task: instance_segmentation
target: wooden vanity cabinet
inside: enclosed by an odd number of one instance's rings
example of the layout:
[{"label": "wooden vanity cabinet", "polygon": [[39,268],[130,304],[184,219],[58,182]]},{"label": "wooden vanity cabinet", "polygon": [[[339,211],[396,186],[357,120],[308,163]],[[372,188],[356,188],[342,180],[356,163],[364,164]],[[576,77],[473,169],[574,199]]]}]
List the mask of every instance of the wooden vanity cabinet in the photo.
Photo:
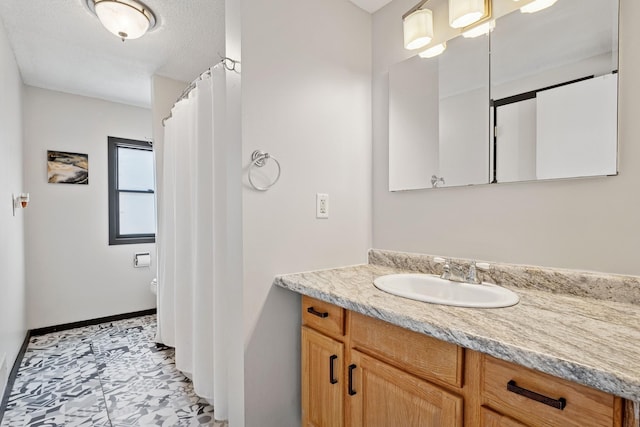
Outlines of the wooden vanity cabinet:
[{"label": "wooden vanity cabinet", "polygon": [[307,427],[450,427],[566,427],[637,427],[632,406],[618,397],[473,351],[308,297],[302,296],[302,426]]},{"label": "wooden vanity cabinet", "polygon": [[302,425],[306,427],[344,426],[345,366],[345,347],[344,322],[345,310],[332,304],[308,297],[303,296],[302,301],[301,359],[302,377],[301,383]]},{"label": "wooden vanity cabinet", "polygon": [[372,318],[347,311],[318,300],[304,296],[302,300],[302,397],[302,425],[306,427],[387,427],[391,426],[414,427],[463,427],[463,399],[455,393],[462,381],[462,348]]}]

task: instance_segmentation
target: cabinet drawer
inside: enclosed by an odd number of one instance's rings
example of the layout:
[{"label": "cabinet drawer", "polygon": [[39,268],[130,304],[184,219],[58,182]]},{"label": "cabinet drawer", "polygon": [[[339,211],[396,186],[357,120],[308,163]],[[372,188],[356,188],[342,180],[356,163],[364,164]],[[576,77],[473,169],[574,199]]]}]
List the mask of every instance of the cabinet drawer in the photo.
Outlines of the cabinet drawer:
[{"label": "cabinet drawer", "polygon": [[356,313],[351,313],[350,334],[353,347],[382,359],[419,377],[441,383],[462,387],[462,380],[463,349],[453,344],[444,342],[431,337],[396,326],[383,321]]},{"label": "cabinet drawer", "polygon": [[[606,426],[611,427],[620,425],[620,399],[606,393],[536,371],[486,356],[483,356],[484,376],[482,383],[483,404],[490,406],[504,414],[531,425],[540,426],[573,426],[577,427],[598,426]],[[565,402],[563,410],[550,405],[562,406],[561,399]],[[546,404],[538,401],[548,397]]]},{"label": "cabinet drawer", "polygon": [[332,336],[344,336],[344,324],[345,310],[335,305],[306,296],[302,296],[302,321],[303,325],[308,326]]}]

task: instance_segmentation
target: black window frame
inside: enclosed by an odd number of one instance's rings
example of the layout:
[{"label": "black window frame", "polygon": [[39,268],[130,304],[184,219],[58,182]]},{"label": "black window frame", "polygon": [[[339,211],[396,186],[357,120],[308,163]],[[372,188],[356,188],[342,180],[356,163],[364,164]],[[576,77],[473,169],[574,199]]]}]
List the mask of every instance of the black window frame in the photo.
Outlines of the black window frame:
[{"label": "black window frame", "polygon": [[119,234],[119,192],[149,194],[155,194],[155,190],[120,190],[118,187],[118,148],[121,147],[149,151],[153,150],[152,143],[147,141],[142,141],[109,136],[108,139],[108,181],[109,215],[109,245],[134,244],[155,243],[155,233],[149,234],[129,234],[123,235]]}]

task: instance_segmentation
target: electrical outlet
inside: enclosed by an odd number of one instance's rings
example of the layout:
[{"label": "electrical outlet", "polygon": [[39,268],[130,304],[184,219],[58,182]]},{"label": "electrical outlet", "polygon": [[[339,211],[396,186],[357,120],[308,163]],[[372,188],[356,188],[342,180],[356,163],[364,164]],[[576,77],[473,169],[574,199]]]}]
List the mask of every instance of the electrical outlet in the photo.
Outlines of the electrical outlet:
[{"label": "electrical outlet", "polygon": [[316,218],[320,219],[324,219],[329,217],[329,195],[322,193],[316,193]]}]

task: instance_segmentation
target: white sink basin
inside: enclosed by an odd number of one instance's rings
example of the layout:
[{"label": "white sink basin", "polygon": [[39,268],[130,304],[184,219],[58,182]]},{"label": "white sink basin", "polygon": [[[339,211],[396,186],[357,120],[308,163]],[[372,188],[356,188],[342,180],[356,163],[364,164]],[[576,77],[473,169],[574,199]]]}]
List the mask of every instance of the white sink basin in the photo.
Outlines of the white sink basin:
[{"label": "white sink basin", "polygon": [[474,284],[460,283],[442,279],[438,276],[426,274],[394,274],[380,277],[374,280],[374,285],[381,290],[399,296],[415,300],[439,304],[463,307],[484,308],[496,308],[512,306],[520,302],[517,294],[505,288],[490,283]]}]

